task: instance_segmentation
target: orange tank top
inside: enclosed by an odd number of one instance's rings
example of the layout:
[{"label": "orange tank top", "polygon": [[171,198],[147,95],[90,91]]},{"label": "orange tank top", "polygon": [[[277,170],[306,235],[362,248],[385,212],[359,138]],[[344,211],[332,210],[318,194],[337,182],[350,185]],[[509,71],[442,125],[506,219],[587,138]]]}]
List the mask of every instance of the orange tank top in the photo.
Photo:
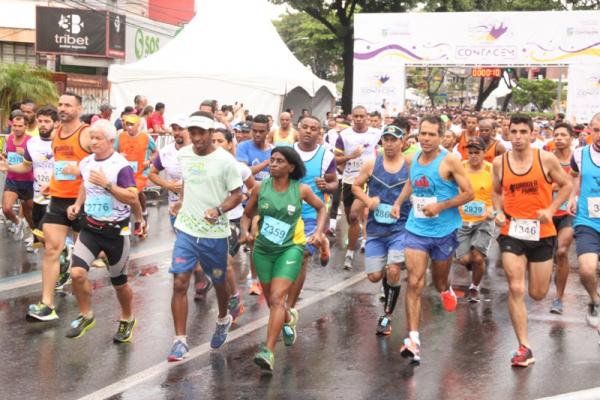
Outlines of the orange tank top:
[{"label": "orange tank top", "polygon": [[496,149],[498,142],[499,141],[494,141],[488,148],[485,152],[484,155],[484,160],[490,163],[493,163],[493,161],[496,156]]},{"label": "orange tank top", "polygon": [[[467,141],[466,134],[464,131],[459,138],[458,144],[456,150],[461,154],[462,160],[468,160],[468,156]],[[476,133],[475,137],[478,136]]]},{"label": "orange tank top", "polygon": [[54,156],[54,173],[51,178],[50,183],[50,196],[52,197],[73,199],[78,197],[81,183],[81,176],[66,175],[61,172],[64,167],[68,165],[78,165],[81,160],[90,154],[82,148],[80,141],[80,137],[82,130],[89,126],[87,124],[83,124],[70,135],[66,138],[61,138],[62,126],[59,126],[55,135],[52,141],[52,148]]},{"label": "orange tank top", "polygon": [[150,137],[147,133],[141,132],[134,136],[129,135],[127,132],[122,132],[119,136],[119,146],[118,150],[129,162],[134,171],[135,179],[137,184],[138,190],[142,190],[146,186],[147,178],[144,174],[144,162],[146,161]]},{"label": "orange tank top", "polygon": [[[522,219],[537,219],[537,211],[549,207],[552,202],[552,183],[547,180],[542,167],[540,150],[533,148],[533,160],[532,165],[528,172],[522,175],[515,174],[511,169],[509,159],[509,152],[504,153],[502,160],[502,168],[503,174],[501,182],[504,196],[504,204],[503,208],[507,218]],[[540,238],[556,236],[556,230],[552,221],[540,224]],[[507,223],[502,227],[501,234],[508,235],[509,228],[509,224]]]}]

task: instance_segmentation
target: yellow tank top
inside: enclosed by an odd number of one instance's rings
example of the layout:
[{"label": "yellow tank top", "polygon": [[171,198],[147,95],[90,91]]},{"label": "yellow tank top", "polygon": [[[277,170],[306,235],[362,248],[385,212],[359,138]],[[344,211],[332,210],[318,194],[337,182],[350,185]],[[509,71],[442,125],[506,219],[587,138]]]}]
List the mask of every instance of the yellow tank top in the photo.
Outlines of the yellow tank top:
[{"label": "yellow tank top", "polygon": [[295,142],[294,138],[295,134],[295,130],[291,127],[290,129],[287,136],[283,139],[280,135],[280,130],[279,128],[274,131],[273,138],[273,144],[276,146],[292,146]]},{"label": "yellow tank top", "polygon": [[485,215],[487,211],[487,208],[492,206],[492,193],[493,189],[492,168],[492,164],[485,161],[483,163],[483,168],[477,172],[470,172],[468,162],[464,160],[463,165],[466,171],[468,179],[472,186],[475,196],[472,201],[460,207],[460,211],[463,222],[479,222],[485,220]]}]

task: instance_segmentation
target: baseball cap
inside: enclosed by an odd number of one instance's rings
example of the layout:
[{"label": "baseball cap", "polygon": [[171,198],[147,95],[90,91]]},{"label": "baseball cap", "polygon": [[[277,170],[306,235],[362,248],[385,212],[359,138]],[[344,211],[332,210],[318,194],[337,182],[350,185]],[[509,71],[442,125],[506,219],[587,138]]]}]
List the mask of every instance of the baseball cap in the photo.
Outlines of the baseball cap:
[{"label": "baseball cap", "polygon": [[215,125],[214,120],[206,117],[204,116],[192,116],[188,118],[187,123],[187,127],[189,128],[194,127],[198,127],[204,129],[214,129]]},{"label": "baseball cap", "polygon": [[99,111],[110,110],[108,109],[113,110],[117,107],[112,106],[109,102],[104,102],[102,103],[101,104],[99,108],[101,110]]},{"label": "baseball cap", "polygon": [[122,120],[124,121],[122,122],[126,122],[134,124],[138,123],[140,121],[140,117],[138,115],[134,114],[128,114],[124,116],[123,116]]},{"label": "baseball cap", "polygon": [[485,142],[482,138],[478,137],[470,138],[466,146],[468,148],[470,147],[475,148],[479,150],[485,151],[486,150],[486,146]]},{"label": "baseball cap", "polygon": [[169,126],[176,125],[182,128],[187,128],[188,124],[188,119],[185,115],[181,114],[180,114],[176,116],[175,117],[170,123]]},{"label": "baseball cap", "polygon": [[251,127],[250,124],[244,122],[244,123],[239,124],[240,126],[240,130],[243,132],[249,132],[251,131]]},{"label": "baseball cap", "polygon": [[382,136],[387,135],[391,135],[397,138],[403,138],[404,134],[405,134],[404,130],[394,125],[387,125],[384,129],[382,133]]}]

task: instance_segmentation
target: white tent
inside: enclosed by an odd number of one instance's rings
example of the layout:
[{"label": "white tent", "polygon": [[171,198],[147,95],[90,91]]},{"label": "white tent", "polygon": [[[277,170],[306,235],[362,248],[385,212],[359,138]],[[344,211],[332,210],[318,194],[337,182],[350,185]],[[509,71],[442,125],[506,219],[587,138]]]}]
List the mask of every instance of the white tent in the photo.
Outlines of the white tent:
[{"label": "white tent", "polygon": [[292,108],[298,116],[302,108],[309,109],[314,115],[322,116],[334,106],[335,86],[331,83],[320,79],[298,61],[281,39],[265,11],[266,0],[196,0],[196,15],[180,34],[159,51],[149,57],[128,65],[111,65],[108,78],[111,83],[111,103],[119,110],[128,105],[132,105],[135,94],[145,95],[150,103],[165,102],[168,116],[196,111],[201,101],[205,99],[216,99],[221,104],[233,104],[240,101],[253,114],[263,113],[275,116],[283,109]]}]

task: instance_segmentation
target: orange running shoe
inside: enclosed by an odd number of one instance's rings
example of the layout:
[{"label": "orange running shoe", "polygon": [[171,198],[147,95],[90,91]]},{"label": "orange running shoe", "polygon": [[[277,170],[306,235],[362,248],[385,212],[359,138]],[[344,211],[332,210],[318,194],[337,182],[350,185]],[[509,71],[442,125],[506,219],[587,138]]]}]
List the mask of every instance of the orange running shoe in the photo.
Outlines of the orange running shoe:
[{"label": "orange running shoe", "polygon": [[519,348],[515,353],[514,351],[512,356],[511,361],[512,366],[519,367],[527,367],[535,362],[531,349],[521,344]]},{"label": "orange running shoe", "polygon": [[454,312],[456,308],[457,304],[457,298],[451,286],[445,291],[440,293],[441,300],[443,305],[444,309],[449,312]]}]

